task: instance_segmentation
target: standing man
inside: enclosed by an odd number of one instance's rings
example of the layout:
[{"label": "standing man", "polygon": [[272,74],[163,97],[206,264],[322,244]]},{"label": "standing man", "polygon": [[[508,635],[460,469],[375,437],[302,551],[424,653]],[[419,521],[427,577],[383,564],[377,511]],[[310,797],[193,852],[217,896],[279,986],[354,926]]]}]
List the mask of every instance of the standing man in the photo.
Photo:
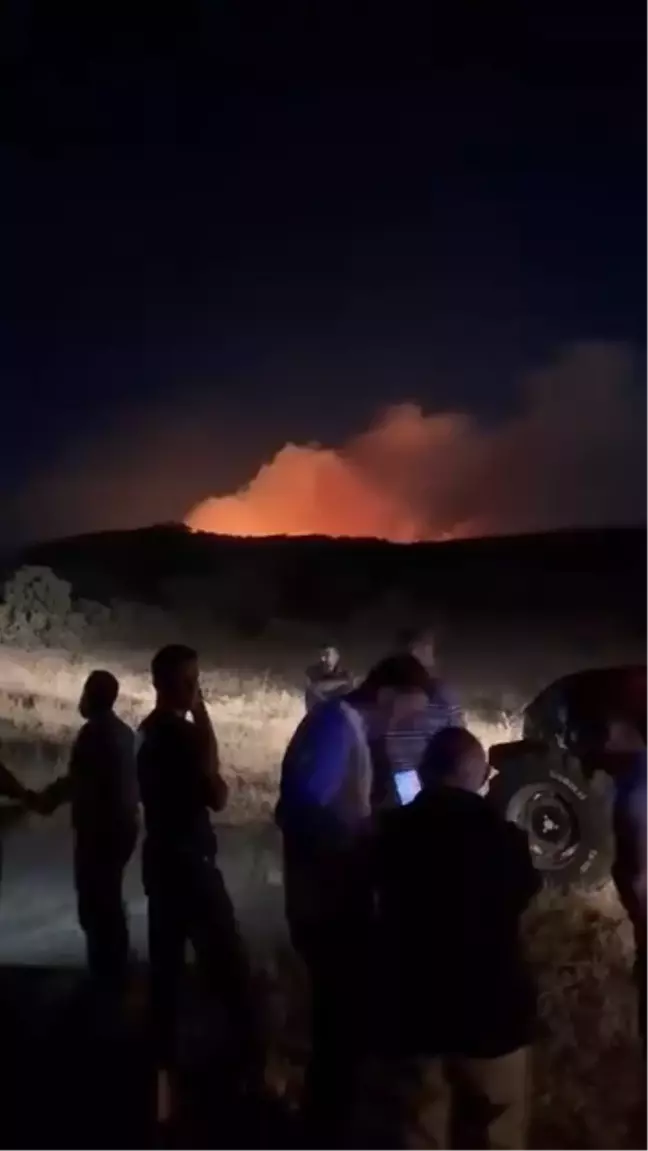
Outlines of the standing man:
[{"label": "standing man", "polygon": [[197,652],[183,645],[170,645],[159,650],[152,662],[152,677],[156,695],[155,708],[141,724],[138,769],[146,832],[143,850],[143,878],[147,896],[152,1017],[158,1064],[157,1109],[161,1122],[173,1118],[172,1076],[176,1066],[178,1017],[186,941],[191,941],[204,979],[232,1017],[232,1042],[237,1042],[251,1075],[261,1070],[249,1061],[259,1059],[249,968],[231,902],[216,862],[217,844],[209,813],[224,809],[229,791],[220,770],[217,742],[200,688]]},{"label": "standing man", "polygon": [[620,899],[633,927],[636,951],[635,972],[638,994],[638,1028],[645,1058],[646,1045],[647,928],[647,780],[646,717],[636,715],[629,708],[627,713],[619,712],[609,720],[603,762],[614,783],[614,804],[613,817],[616,851],[612,874]]},{"label": "standing man", "polygon": [[396,650],[417,660],[428,676],[428,693],[425,707],[409,714],[394,716],[385,731],[375,727],[372,733],[372,750],[376,775],[375,783],[377,800],[384,807],[410,802],[421,787],[418,770],[429,742],[437,732],[447,727],[463,727],[465,723],[461,707],[447,687],[436,675],[436,652],[434,636],[430,628],[401,630],[397,638]]},{"label": "standing man", "polygon": [[320,650],[317,662],[306,669],[306,687],[305,696],[306,710],[310,711],[315,706],[329,699],[339,697],[352,689],[353,681],[348,672],[342,667],[340,654],[337,648],[331,645],[327,645]]},{"label": "standing man", "polygon": [[85,721],[72,747],[67,774],[52,783],[39,796],[39,809],[44,814],[50,813],[63,803],[70,802],[74,843],[74,876],[80,925],[86,936],[88,968],[98,987],[107,990],[119,990],[127,979],[129,959],[129,934],[122,892],[124,871],[134,851],[138,833],[138,809],[134,733],[113,711],[120,690],[118,680],[108,670],[95,670],[86,679],[79,702],[79,712]]},{"label": "standing man", "polygon": [[[505,820],[478,794],[489,774],[487,759],[480,742],[464,728],[445,728],[432,740],[420,766],[422,790],[410,805],[384,813],[375,847],[374,870],[378,907],[377,965],[380,975],[383,1010],[375,1015],[386,1050],[394,1059],[392,1080],[401,1089],[407,1134],[401,1147],[494,1147],[513,1150],[526,1147],[529,1056],[535,1021],[535,992],[520,950],[520,917],[540,885],[523,831]],[[454,1088],[459,1087],[461,1106],[455,1111],[461,1123],[453,1141],[450,1135]]]},{"label": "standing man", "polygon": [[374,778],[369,729],[407,718],[425,707],[430,684],[422,665],[409,654],[388,657],[371,670],[363,685],[347,696],[327,702],[306,715],[297,729],[284,756],[276,818],[283,835],[284,883],[287,919],[292,942],[307,967],[311,986],[312,1028],[312,1054],[306,1078],[304,1116],[311,1130],[330,1147],[343,1138],[352,1103],[355,1073],[366,1023],[363,1012],[370,958],[372,899],[368,875],[369,843],[373,827]]}]

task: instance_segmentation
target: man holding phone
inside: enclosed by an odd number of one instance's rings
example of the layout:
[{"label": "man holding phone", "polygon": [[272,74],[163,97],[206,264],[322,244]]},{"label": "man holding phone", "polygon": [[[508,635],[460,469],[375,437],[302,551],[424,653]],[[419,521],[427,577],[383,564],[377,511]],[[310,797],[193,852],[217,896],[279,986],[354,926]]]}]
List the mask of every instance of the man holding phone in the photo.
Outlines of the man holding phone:
[{"label": "man holding phone", "polygon": [[191,942],[206,982],[232,1017],[232,1040],[241,1043],[240,1055],[250,1063],[255,1027],[249,968],[230,899],[216,863],[217,844],[209,813],[224,809],[229,791],[221,774],[217,742],[200,688],[197,652],[183,645],[170,645],[159,650],[151,664],[157,705],[139,728],[138,773],[146,830],[143,848],[143,879],[148,901],[148,919],[152,1017],[158,1064],[158,1119],[170,1119],[173,1106],[171,1082],[176,1060],[178,1014],[186,941]]}]

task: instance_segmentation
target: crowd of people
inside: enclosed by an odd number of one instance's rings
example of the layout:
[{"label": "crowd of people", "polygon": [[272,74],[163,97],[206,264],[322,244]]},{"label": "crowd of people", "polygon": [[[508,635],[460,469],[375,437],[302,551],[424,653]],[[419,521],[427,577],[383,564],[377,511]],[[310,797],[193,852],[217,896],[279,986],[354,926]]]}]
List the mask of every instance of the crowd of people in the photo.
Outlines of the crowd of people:
[{"label": "crowd of people", "polygon": [[[291,942],[308,972],[311,996],[311,1047],[301,1109],[305,1145],[348,1146],[363,1070],[371,1059],[389,1069],[396,1135],[392,1147],[525,1147],[537,999],[520,940],[520,919],[540,887],[524,831],[501,817],[487,801],[489,767],[485,750],[464,723],[460,707],[435,673],[433,637],[425,631],[400,636],[394,649],[355,684],[331,646],[307,674],[306,711],[283,757],[276,821],[282,834],[285,911]],[[234,909],[217,864],[217,841],[210,814],[225,808],[229,791],[221,771],[217,740],[202,696],[197,652],[180,644],[161,648],[151,663],[156,706],[135,733],[114,714],[120,685],[108,670],[90,674],[79,702],[83,725],[72,748],[67,773],[38,793],[27,790],[4,766],[0,772],[1,793],[44,815],[69,801],[74,839],[74,878],[90,976],[100,996],[121,996],[128,984],[131,955],[122,887],[125,868],[135,850],[143,810],[142,876],[148,903],[149,1003],[157,1071],[156,1115],[161,1122],[174,1118],[180,1003],[186,942],[191,942],[202,977],[229,1015],[229,1050],[242,1090],[263,1091],[264,1052],[260,1007]],[[645,1051],[646,911],[646,734],[632,715],[606,716],[608,759],[616,776],[615,830],[618,848],[613,877],[636,934],[640,1029]]]}]

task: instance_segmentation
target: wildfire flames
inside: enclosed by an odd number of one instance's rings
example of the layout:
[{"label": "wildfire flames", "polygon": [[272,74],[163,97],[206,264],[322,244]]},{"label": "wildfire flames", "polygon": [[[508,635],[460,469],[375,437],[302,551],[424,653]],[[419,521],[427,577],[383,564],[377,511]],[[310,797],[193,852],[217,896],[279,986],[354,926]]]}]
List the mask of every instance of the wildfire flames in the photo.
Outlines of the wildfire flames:
[{"label": "wildfire flames", "polygon": [[401,542],[547,530],[579,524],[627,522],[629,508],[635,508],[638,523],[643,517],[645,482],[645,420],[633,380],[633,360],[621,345],[576,345],[552,366],[528,375],[514,410],[487,425],[468,413],[450,412],[426,414],[416,404],[401,404],[385,410],[369,428],[337,449],[287,443],[246,485],[233,494],[209,498],[195,506],[185,519],[192,529],[239,536],[298,535],[318,534],[341,537],[372,537]]},{"label": "wildfire flames", "polygon": [[286,444],[269,463],[263,465],[248,485],[230,496],[208,498],[192,510],[186,521],[194,530],[241,536],[300,535],[324,535],[333,537],[378,538],[405,543],[446,534],[431,531],[425,515],[417,513],[413,462],[430,448],[430,431],[442,444],[444,421],[441,417],[425,417],[417,406],[403,405],[388,410],[375,426],[340,450],[325,449],[317,445],[301,446]]}]

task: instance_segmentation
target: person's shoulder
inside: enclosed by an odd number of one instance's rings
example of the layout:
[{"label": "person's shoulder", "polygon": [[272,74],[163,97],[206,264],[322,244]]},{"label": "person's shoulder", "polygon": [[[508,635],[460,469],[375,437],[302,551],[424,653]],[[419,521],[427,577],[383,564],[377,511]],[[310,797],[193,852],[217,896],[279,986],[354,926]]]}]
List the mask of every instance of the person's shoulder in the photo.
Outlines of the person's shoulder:
[{"label": "person's shoulder", "polygon": [[284,763],[310,757],[315,749],[341,736],[343,732],[350,730],[350,725],[340,699],[324,700],[303,716],[288,745],[284,758]]},{"label": "person's shoulder", "polygon": [[106,725],[106,730],[110,738],[114,740],[121,746],[133,745],[135,738],[135,733],[132,727],[122,719],[116,713],[111,713]]},{"label": "person's shoulder", "polygon": [[165,712],[154,709],[142,722],[138,729],[138,735],[143,743],[172,741],[175,745],[178,741],[193,742],[196,738],[196,728],[187,718],[173,713]]},{"label": "person's shoulder", "polygon": [[434,820],[438,834],[449,835],[456,844],[457,849],[465,848],[470,852],[475,843],[484,839],[490,840],[498,835],[504,822],[495,810],[491,810],[482,796],[463,788],[441,785],[420,795],[410,807],[419,809],[422,822],[430,823]]}]

